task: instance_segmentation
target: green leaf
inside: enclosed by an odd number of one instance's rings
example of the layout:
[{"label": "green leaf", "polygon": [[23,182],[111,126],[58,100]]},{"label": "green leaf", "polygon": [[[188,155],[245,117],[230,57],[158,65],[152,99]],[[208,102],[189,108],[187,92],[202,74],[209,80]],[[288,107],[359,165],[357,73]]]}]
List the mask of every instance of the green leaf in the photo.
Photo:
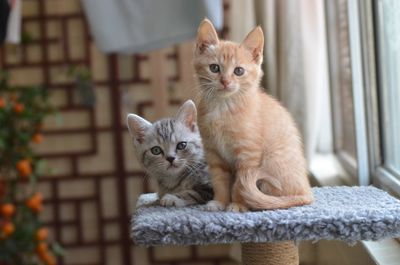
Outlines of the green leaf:
[{"label": "green leaf", "polygon": [[57,243],[53,243],[51,247],[55,255],[60,256],[64,256],[65,254],[65,250],[61,245]]},{"label": "green leaf", "polygon": [[55,115],[56,122],[57,126],[61,126],[63,122],[63,120],[62,116],[60,112],[56,112]]},{"label": "green leaf", "polygon": [[[38,132],[38,125],[43,123],[44,119],[49,115],[55,112],[49,100],[49,90],[39,86],[12,86],[8,84],[9,77],[7,73],[0,70],[0,96],[7,100],[8,103],[5,108],[0,109],[0,169],[7,171],[5,180],[6,186],[6,195],[0,200],[15,203],[17,207],[16,213],[11,220],[15,226],[15,231],[11,236],[4,240],[0,240],[0,264],[31,265],[37,264],[35,251],[36,245],[35,234],[38,228],[42,226],[39,220],[39,216],[26,206],[24,202],[27,197],[32,195],[35,191],[36,187],[37,176],[43,174],[46,169],[48,171],[46,161],[38,159],[32,148],[31,141],[33,134]],[[17,180],[18,173],[15,166],[18,161],[27,158],[31,158],[34,171],[30,183],[22,183]],[[9,101],[12,97],[17,101],[25,105],[25,112],[18,114],[14,112],[13,105]],[[62,253],[63,249],[57,243],[53,250]],[[61,118],[60,113],[57,118]]]},{"label": "green leaf", "polygon": [[35,173],[36,175],[40,175],[47,174],[49,172],[50,168],[48,165],[47,161],[43,159],[40,159],[36,162],[35,167]]}]

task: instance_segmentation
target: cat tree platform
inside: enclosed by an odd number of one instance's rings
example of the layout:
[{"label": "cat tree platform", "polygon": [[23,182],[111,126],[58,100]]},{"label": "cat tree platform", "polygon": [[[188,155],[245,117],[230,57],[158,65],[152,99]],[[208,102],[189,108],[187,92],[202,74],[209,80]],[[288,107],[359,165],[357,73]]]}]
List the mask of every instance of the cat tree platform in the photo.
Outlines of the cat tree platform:
[{"label": "cat tree platform", "polygon": [[136,210],[132,218],[131,236],[135,244],[145,246],[223,244],[237,242],[242,242],[242,254],[243,264],[250,265],[272,264],[276,265],[281,264],[289,265],[298,264],[298,250],[295,242],[306,240],[315,242],[322,239],[335,240],[341,240],[351,243],[361,240],[377,240],[396,237],[400,237],[400,201],[385,192],[373,187],[324,187],[312,189],[316,199],[313,204],[284,210],[264,211],[240,213],[226,212],[206,212],[203,205],[180,208],[167,208],[159,206],[147,206],[157,199],[155,194],[142,194],[138,201]]}]

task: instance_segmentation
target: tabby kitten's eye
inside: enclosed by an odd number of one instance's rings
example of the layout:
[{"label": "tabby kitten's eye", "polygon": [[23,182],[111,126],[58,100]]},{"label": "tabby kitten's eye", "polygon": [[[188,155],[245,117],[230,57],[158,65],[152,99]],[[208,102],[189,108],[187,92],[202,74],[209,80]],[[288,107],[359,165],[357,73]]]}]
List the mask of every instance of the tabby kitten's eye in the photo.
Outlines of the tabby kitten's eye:
[{"label": "tabby kitten's eye", "polygon": [[154,155],[158,155],[162,153],[163,152],[161,148],[162,147],[156,146],[155,146],[151,148],[151,153]]},{"label": "tabby kitten's eye", "polygon": [[234,74],[238,76],[239,76],[243,75],[245,71],[244,72],[244,68],[240,67],[236,67],[234,70]]},{"label": "tabby kitten's eye", "polygon": [[211,72],[216,73],[220,72],[220,68],[218,64],[211,64],[209,67]]},{"label": "tabby kitten's eye", "polygon": [[187,142],[179,142],[177,145],[177,150],[184,150],[186,148],[187,144]]}]

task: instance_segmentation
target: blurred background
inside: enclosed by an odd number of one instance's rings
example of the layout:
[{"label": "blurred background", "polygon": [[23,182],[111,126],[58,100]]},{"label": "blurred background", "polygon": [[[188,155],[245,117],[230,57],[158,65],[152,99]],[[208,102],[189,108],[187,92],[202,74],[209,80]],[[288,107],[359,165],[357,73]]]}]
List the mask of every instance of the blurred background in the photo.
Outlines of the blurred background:
[{"label": "blurred background", "polygon": [[[156,186],[151,179],[145,179],[135,157],[125,123],[126,113],[137,113],[152,121],[174,113],[179,105],[189,98],[193,98],[195,85],[191,63],[197,25],[206,15],[214,22],[222,38],[240,42],[255,25],[261,25],[265,33],[264,86],[267,92],[280,100],[295,117],[303,136],[313,185],[362,185],[374,183],[395,193],[400,190],[398,179],[400,164],[399,148],[398,94],[400,7],[398,1],[308,0],[201,1],[77,0],[1,0],[0,21],[1,30],[0,71],[8,74],[9,86],[43,86],[49,90],[49,101],[56,109],[55,114],[46,119],[42,128],[43,142],[33,146],[34,152],[44,159],[51,170],[41,174],[36,189],[42,194],[44,209],[39,218],[49,230],[49,241],[57,241],[65,254],[57,259],[59,265],[121,264],[129,265],[166,264],[229,265],[238,264],[237,246],[224,245],[214,246],[141,248],[132,244],[129,235],[129,221],[139,194],[154,191]],[[316,244],[302,243],[300,247],[301,264],[376,264],[367,247],[362,244],[350,247],[343,243],[323,241]],[[382,171],[391,173],[391,178],[384,178]]]}]

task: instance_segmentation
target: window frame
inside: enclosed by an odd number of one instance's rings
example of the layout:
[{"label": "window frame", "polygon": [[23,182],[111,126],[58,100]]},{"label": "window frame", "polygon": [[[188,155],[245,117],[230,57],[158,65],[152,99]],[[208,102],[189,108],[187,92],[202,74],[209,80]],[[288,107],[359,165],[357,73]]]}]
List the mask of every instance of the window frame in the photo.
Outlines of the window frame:
[{"label": "window frame", "polygon": [[369,1],[348,0],[349,28],[352,75],[353,101],[355,128],[357,163],[357,176],[359,185],[370,185],[370,161],[369,157],[370,151],[368,141],[367,130],[368,116],[366,112],[366,90],[370,90],[365,86],[367,83],[365,79],[365,66],[366,60],[364,52],[366,50],[365,43],[363,39],[363,25],[366,21],[363,19],[372,20],[361,13],[365,10],[361,6]]},{"label": "window frame", "polygon": [[400,195],[400,181],[397,177],[384,167],[383,146],[383,137],[381,131],[381,122],[380,118],[381,112],[379,98],[379,90],[381,86],[380,79],[379,56],[379,49],[378,32],[379,28],[378,9],[377,5],[379,0],[364,1],[356,0],[348,0],[351,1],[358,1],[360,25],[359,29],[361,44],[363,76],[365,90],[365,108],[367,140],[368,152],[369,174],[372,184],[389,191],[394,194]]},{"label": "window frame", "polygon": [[[334,147],[333,154],[335,158],[339,163],[341,168],[337,171],[345,171],[347,175],[343,176],[345,182],[352,185],[367,185],[370,183],[366,128],[366,121],[364,101],[363,81],[362,64],[363,66],[361,51],[359,11],[357,1],[345,0],[342,2],[327,0],[325,2],[326,7],[328,47],[329,59],[330,84],[331,104]],[[352,95],[352,109],[354,136],[354,141],[355,157],[342,147],[342,143],[345,137],[343,129],[344,123],[342,111],[342,95],[341,86],[346,85],[347,78],[349,78],[350,92]],[[349,57],[351,70],[350,77],[343,77],[341,70],[341,60],[337,58],[341,55],[342,49],[349,49]],[[342,8],[346,8],[346,12],[348,39],[348,43],[343,43],[340,38],[340,29]]]},{"label": "window frame", "polygon": [[[344,125],[342,106],[343,97],[342,96],[343,91],[341,90],[344,85],[347,85],[346,81],[349,80],[349,86],[353,85],[351,75],[348,80],[341,68],[343,61],[342,55],[343,49],[349,49],[349,62],[351,57],[350,50],[350,39],[349,20],[347,2],[349,0],[344,0],[346,3],[340,3],[339,0],[325,0],[326,27],[327,37],[327,46],[329,73],[330,106],[331,110],[333,145],[332,155],[330,157],[331,163],[341,168],[337,168],[338,175],[340,173],[342,179],[345,183],[352,184],[357,184],[357,154],[354,158],[348,151],[343,148],[343,142],[345,137],[343,129]],[[342,32],[341,25],[342,8],[346,8],[345,14],[347,21],[347,25],[348,43],[343,43],[341,39]],[[356,150],[356,136],[354,131],[354,147]],[[353,121],[355,121],[354,112],[353,108]],[[353,94],[352,87],[349,88]],[[353,127],[355,130],[355,124],[353,123]],[[350,68],[352,67],[350,61]]]},{"label": "window frame", "polygon": [[[354,123],[356,147],[356,160],[351,156],[339,148],[335,143],[334,155],[339,162],[341,167],[349,174],[347,183],[363,185],[368,185],[372,184],[376,186],[389,191],[393,194],[400,196],[400,179],[384,167],[383,146],[383,140],[381,132],[380,108],[379,95],[380,81],[378,28],[379,28],[378,12],[377,5],[379,0],[347,0],[347,7],[349,38],[349,45],[351,56],[351,80],[353,97]],[[336,70],[332,65],[332,55],[329,53],[329,63],[331,94],[337,80],[332,80],[332,76]],[[340,123],[332,117],[334,127],[333,134],[334,138],[340,137]],[[331,101],[331,105],[332,112],[339,112],[335,108],[335,95],[332,95]],[[327,29],[328,39],[331,42],[332,37],[328,31],[333,29]],[[327,20],[327,27],[332,27],[332,20],[330,25]],[[328,52],[331,45],[338,45],[329,43],[328,48]],[[335,57],[333,63],[338,62]]]},{"label": "window frame", "polygon": [[[376,132],[374,141],[369,142],[374,145],[378,149],[377,153],[374,158],[373,179],[373,183],[378,186],[386,189],[400,196],[400,179],[395,174],[390,171],[384,166],[383,143],[383,136],[380,130]],[[381,77],[379,64],[380,60],[380,53],[379,55],[380,45],[378,38],[380,25],[379,14],[378,15],[379,10],[378,5],[380,0],[373,0],[371,6],[372,10],[370,16],[374,18],[373,25],[375,52],[375,65],[376,67],[375,72],[376,76],[375,81],[375,87],[376,95],[373,100],[375,101],[372,106],[375,112],[373,118],[377,119],[378,128],[381,129],[382,124],[380,121],[380,115],[382,114],[382,110],[380,108],[379,96],[378,91],[382,85],[381,82]],[[379,142],[375,139],[378,138]]]}]

